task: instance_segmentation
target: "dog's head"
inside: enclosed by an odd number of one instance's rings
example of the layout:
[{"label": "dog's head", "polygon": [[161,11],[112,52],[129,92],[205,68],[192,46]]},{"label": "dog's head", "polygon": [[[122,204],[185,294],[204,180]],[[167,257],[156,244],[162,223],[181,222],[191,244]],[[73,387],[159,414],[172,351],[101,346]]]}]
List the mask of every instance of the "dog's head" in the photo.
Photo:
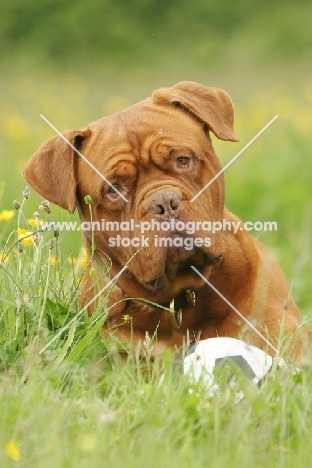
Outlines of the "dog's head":
[{"label": "dog's head", "polygon": [[[182,82],[170,88],[156,90],[151,97],[112,116],[103,118],[78,131],[68,130],[50,139],[41,146],[25,167],[24,176],[37,192],[50,201],[73,213],[77,207],[85,229],[90,221],[89,208],[83,199],[87,194],[92,198],[92,220],[98,222],[94,226],[94,237],[97,255],[103,252],[110,257],[116,270],[128,262],[128,275],[123,275],[118,282],[128,295],[142,295],[153,300],[164,302],[184,288],[196,288],[199,279],[189,266],[195,265],[207,276],[212,264],[217,262],[224,249],[221,232],[211,234],[208,223],[222,220],[224,205],[224,183],[222,173],[197,198],[193,199],[219,172],[221,167],[212,147],[209,135],[210,130],[221,140],[240,141],[233,129],[234,112],[230,98],[224,91],[190,82]],[[86,229],[87,239],[91,240],[91,229]]]}]

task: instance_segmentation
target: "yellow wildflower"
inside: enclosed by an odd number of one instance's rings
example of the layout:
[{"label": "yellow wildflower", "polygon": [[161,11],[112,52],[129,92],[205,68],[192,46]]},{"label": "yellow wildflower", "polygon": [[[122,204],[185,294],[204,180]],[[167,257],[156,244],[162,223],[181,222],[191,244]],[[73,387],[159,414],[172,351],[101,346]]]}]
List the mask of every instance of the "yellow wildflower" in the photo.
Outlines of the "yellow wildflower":
[{"label": "yellow wildflower", "polygon": [[79,260],[79,264],[81,268],[85,268],[88,262],[88,259],[87,252],[86,248],[82,248],[80,253]]},{"label": "yellow wildflower", "polygon": [[0,212],[0,221],[9,221],[13,218],[14,214],[14,210],[4,210]]},{"label": "yellow wildflower", "polygon": [[9,258],[7,254],[5,257],[3,253],[0,253],[0,262],[3,263],[7,263],[9,260]]},{"label": "yellow wildflower", "polygon": [[37,228],[38,225],[40,227],[43,223],[44,222],[40,219],[30,218],[28,219],[27,220],[28,224],[32,227]]},{"label": "yellow wildflower", "polygon": [[33,233],[27,230],[28,229],[18,228],[18,239],[22,242],[23,246],[28,246],[33,244],[34,242],[34,237]]},{"label": "yellow wildflower", "polygon": [[13,440],[10,440],[6,443],[5,448],[6,452],[9,457],[11,460],[16,462],[20,460],[21,458],[21,454],[20,449],[17,443]]},{"label": "yellow wildflower", "polygon": [[78,265],[79,267],[84,268],[87,266],[89,260],[87,255],[87,251],[84,247],[80,249],[80,250],[78,258],[76,257],[71,257],[69,260],[70,263],[74,265]]},{"label": "yellow wildflower", "polygon": [[55,256],[50,256],[49,261],[50,265],[53,266],[54,266],[60,262],[60,261],[58,258],[57,260]]}]

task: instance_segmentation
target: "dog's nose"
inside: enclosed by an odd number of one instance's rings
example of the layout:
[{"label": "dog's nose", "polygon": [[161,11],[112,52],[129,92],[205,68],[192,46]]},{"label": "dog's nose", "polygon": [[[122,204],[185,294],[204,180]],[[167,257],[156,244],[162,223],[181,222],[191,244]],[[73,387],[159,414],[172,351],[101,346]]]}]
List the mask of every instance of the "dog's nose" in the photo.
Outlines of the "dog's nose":
[{"label": "dog's nose", "polygon": [[178,214],[178,208],[181,200],[179,195],[173,191],[166,191],[155,196],[150,202],[149,207],[149,211],[155,214],[160,215],[166,219],[177,218]]}]

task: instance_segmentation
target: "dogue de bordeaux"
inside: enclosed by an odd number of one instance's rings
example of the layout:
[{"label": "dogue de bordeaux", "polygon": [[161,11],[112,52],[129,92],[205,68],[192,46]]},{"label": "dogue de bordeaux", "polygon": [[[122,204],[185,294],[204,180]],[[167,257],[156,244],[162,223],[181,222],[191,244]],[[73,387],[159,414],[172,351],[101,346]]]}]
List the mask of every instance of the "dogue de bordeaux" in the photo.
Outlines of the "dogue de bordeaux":
[{"label": "dogue de bordeaux", "polygon": [[[25,167],[24,175],[28,182],[40,195],[72,213],[77,209],[85,227],[85,241],[91,260],[82,282],[81,304],[87,304],[99,290],[127,266],[111,289],[107,302],[109,313],[103,333],[113,333],[123,341],[132,340],[133,346],[139,346],[148,335],[154,338],[154,353],[160,354],[167,348],[178,351],[187,339],[191,341],[219,336],[241,337],[273,354],[281,334],[292,339],[292,352],[299,357],[309,337],[279,264],[263,245],[244,229],[229,229],[230,223],[240,223],[239,219],[224,208],[224,180],[219,161],[212,146],[210,132],[220,139],[235,142],[240,141],[233,128],[234,110],[229,96],[224,90],[209,87],[193,82],[181,82],[173,86],[154,91],[151,97],[113,115],[99,119],[80,130],[66,130],[45,142],[32,157]],[[244,318],[267,339],[264,339],[245,323]],[[92,213],[92,221],[100,221],[91,229],[90,205]],[[85,195],[92,197],[91,205],[86,204]],[[223,229],[213,229],[221,223]],[[94,288],[95,280],[100,283]]]}]

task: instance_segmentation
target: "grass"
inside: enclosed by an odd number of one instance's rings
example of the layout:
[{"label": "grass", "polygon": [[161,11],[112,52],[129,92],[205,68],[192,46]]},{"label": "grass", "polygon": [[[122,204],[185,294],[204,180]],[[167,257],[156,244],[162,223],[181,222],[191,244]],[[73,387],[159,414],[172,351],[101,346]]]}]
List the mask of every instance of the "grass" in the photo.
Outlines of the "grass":
[{"label": "grass", "polygon": [[208,399],[204,389],[198,386],[193,394],[189,392],[189,384],[182,379],[174,380],[169,373],[161,386],[155,374],[147,378],[135,372],[137,368],[129,364],[124,367],[109,368],[99,359],[91,358],[88,362],[62,365],[55,369],[50,368],[38,358],[37,347],[28,347],[17,367],[4,374],[1,384],[1,431],[2,467],[13,466],[14,450],[8,450],[8,440],[15,448],[19,456],[18,466],[51,467],[60,466],[69,467],[112,466],[143,467],[170,466],[189,467],[216,466],[220,467],[309,466],[310,455],[311,395],[309,391],[312,376],[305,373],[299,383],[289,377],[281,382],[270,380],[262,389],[248,388],[245,399],[237,404],[232,396],[225,387],[213,400]]}]

